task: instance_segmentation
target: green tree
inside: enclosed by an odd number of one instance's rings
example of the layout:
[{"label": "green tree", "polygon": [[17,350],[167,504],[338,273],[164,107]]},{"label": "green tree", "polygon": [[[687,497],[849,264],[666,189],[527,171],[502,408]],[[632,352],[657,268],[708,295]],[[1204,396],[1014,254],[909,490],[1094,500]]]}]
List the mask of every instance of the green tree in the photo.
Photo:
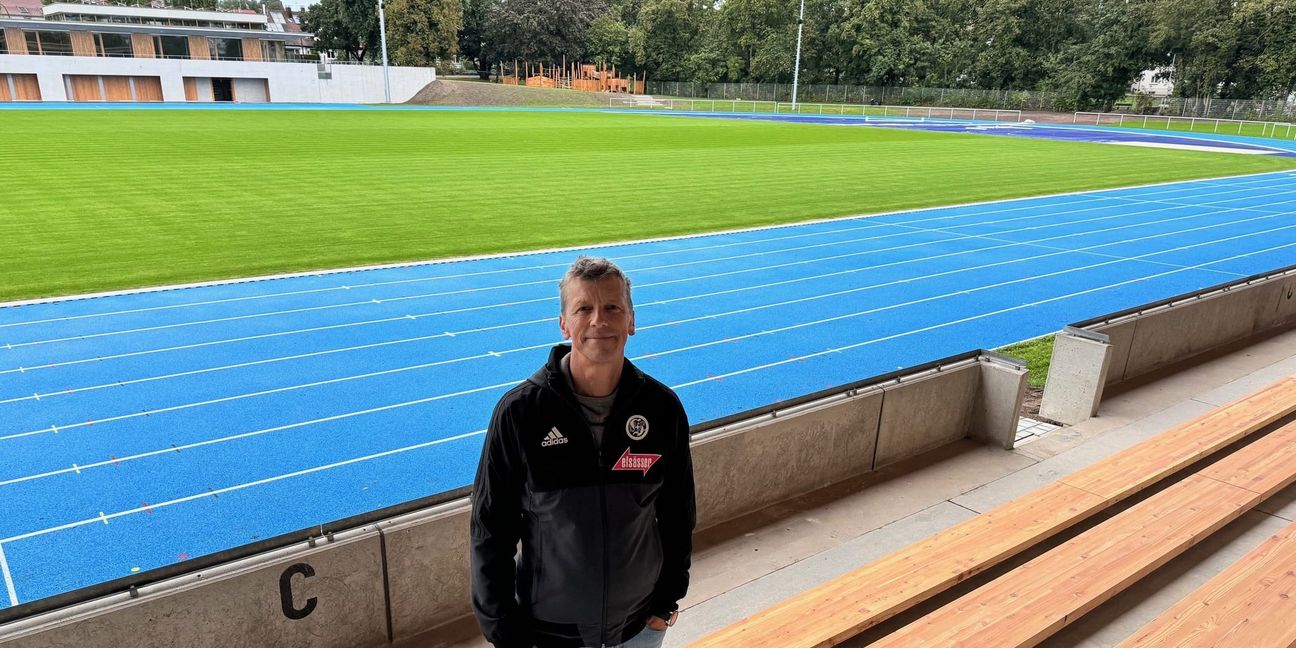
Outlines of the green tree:
[{"label": "green tree", "polygon": [[524,59],[530,62],[557,63],[565,57],[568,61],[579,61],[584,54],[590,26],[608,8],[604,0],[496,0],[488,6],[483,39],[485,55],[492,60]]},{"label": "green tree", "polygon": [[479,75],[484,79],[489,77],[492,62],[484,55],[486,18],[489,0],[462,0],[462,26],[458,35],[458,45],[460,53],[474,62]]},{"label": "green tree", "polygon": [[712,17],[711,6],[702,0],[647,0],[642,6],[638,14],[636,28],[630,34],[631,49],[635,56],[636,63],[654,77],[675,80],[691,80],[694,76],[690,60],[700,49],[702,35],[706,33]]},{"label": "green tree", "polygon": [[313,33],[317,39],[316,50],[344,51],[352,60],[360,61],[368,57],[372,58],[380,37],[376,2],[368,0],[323,0],[307,8],[301,17],[306,31]]},{"label": "green tree", "polygon": [[1044,66],[1049,75],[1042,87],[1059,93],[1064,106],[1077,110],[1096,108],[1110,109],[1113,103],[1128,94],[1131,85],[1143,71],[1152,67],[1158,62],[1158,56],[1151,47],[1147,24],[1147,3],[1134,0],[1088,4],[1079,7],[1077,16],[1079,28],[1075,38],[1046,59]]},{"label": "green tree", "polygon": [[458,54],[458,34],[463,25],[463,6],[461,0],[391,0],[386,5],[386,12],[392,60],[396,65],[419,66],[432,66],[440,60]]},{"label": "green tree", "polygon": [[1166,53],[1171,57],[1176,95],[1186,97],[1212,97],[1218,94],[1221,85],[1227,80],[1237,47],[1237,27],[1232,18],[1233,0],[1158,0],[1151,9],[1151,43],[1155,50]]}]

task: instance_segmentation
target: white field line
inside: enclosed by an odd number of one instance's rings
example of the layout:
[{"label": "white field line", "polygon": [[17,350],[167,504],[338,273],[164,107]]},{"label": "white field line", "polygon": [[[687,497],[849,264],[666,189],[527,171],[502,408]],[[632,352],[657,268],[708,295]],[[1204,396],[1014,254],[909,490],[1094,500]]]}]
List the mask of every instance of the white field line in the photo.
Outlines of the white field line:
[{"label": "white field line", "polygon": [[[662,351],[642,354],[631,359],[640,360],[693,350],[881,312],[1014,284],[1029,283],[1036,280],[1123,262],[1128,259],[1115,259],[1094,264],[1015,279],[958,291],[807,322]],[[347,413],[313,421],[302,422],[197,442],[183,446],[166,448],[104,461],[73,465],[73,467],[1,481],[0,486],[74,472],[79,474],[86,469],[110,465],[118,465],[122,462],[194,448],[343,418],[475,393],[515,384],[520,381],[511,382],[431,397],[359,412]],[[263,392],[130,414],[92,422],[101,423],[205,405],[294,389],[367,377],[363,375],[336,379],[302,386],[282,388]],[[736,314],[750,313],[772,307],[804,302],[856,292],[867,289],[856,288],[768,305],[754,306],[717,315],[708,314],[657,326],[665,326],[683,322],[695,321]],[[447,360],[380,372],[391,373],[483,357],[487,354],[473,357]],[[487,355],[499,355],[551,346],[553,340],[544,343]],[[51,430],[47,429],[1,438],[0,440],[47,433]],[[59,427],[62,430],[93,424],[88,422]],[[1222,239],[1184,247],[1198,247],[1232,239]],[[1194,269],[1198,266],[1186,266],[1178,269]],[[1272,230],[1292,229],[1295,225]],[[1251,235],[1267,233],[1258,232]]]},{"label": "white field line", "polygon": [[[360,326],[513,306],[546,301],[556,301],[556,296],[413,314],[406,314],[377,319],[223,339],[109,355],[0,370],[0,375],[50,369],[91,362],[99,362],[172,351],[190,350],[196,348]],[[923,241],[902,245],[799,260],[731,271],[692,276],[638,285],[639,289],[679,283],[697,281],[810,264],[858,256],[864,256],[910,248],[941,244],[949,241],[979,239],[979,235],[952,233],[955,238],[936,241]],[[1232,208],[1201,214],[1188,215],[1044,238],[1015,244],[1043,247],[1040,242],[1145,226],[1242,210],[1244,208]],[[1157,208],[1031,227],[1003,230],[999,234],[1036,230],[1167,211],[1176,207]],[[803,249],[859,242],[851,241],[811,245],[793,249]],[[985,223],[993,224],[1040,217],[1033,215]],[[960,253],[973,253],[996,248],[977,248]],[[920,261],[942,257],[946,254],[909,260]],[[885,236],[887,237],[913,234],[911,230]],[[1104,207],[1096,207],[1077,210],[1075,214]],[[882,237],[873,237],[861,240],[875,240]],[[863,269],[885,266],[867,266]],[[659,302],[648,302],[642,306]]]},{"label": "white field line", "polygon": [[[993,316],[1134,283],[1265,252],[1296,246],[1292,243],[1215,260],[1201,264],[1150,275],[1002,309],[900,333],[744,369],[702,379],[673,385],[671,389],[680,389],[706,382],[758,371],[802,360],[850,350],[872,344]],[[120,511],[100,517],[95,517],[1,539],[0,545],[95,523],[204,498],[374,459],[484,434],[485,429],[341,461],[179,498],[142,507]],[[510,381],[500,386],[517,384]]]},{"label": "white field line", "polygon": [[674,390],[710,381],[753,372],[832,353],[838,353],[885,341],[1006,313],[1078,296],[1181,272],[1257,254],[1285,248],[1296,247],[1296,242],[1215,260],[1206,263],[1169,270],[1165,272],[1136,278],[1120,282],[998,310],[883,337],[843,346],[795,358],[791,358],[744,369],[672,386]]},{"label": "white field line", "polygon": [[0,575],[2,575],[5,585],[10,607],[15,607],[19,605],[19,600],[17,596],[15,586],[3,548],[3,543],[0,543]]},{"label": "white field line", "polygon": [[[552,279],[541,280],[393,297],[382,299],[373,299],[209,319],[48,339],[6,344],[9,349],[112,336],[285,315],[391,303],[530,286],[552,284]],[[646,272],[765,256],[825,247],[838,246],[910,235],[910,231],[871,236],[721,257],[705,259],[634,269],[633,272]],[[1081,209],[1059,211],[1048,214],[1034,214],[1005,219],[972,223],[954,227],[973,227],[1107,209],[1111,206],[1098,205]],[[1017,229],[1007,231],[1026,231],[1120,218],[1171,209],[1167,207],[1139,212],[1130,212]],[[723,274],[699,275],[676,280],[637,284],[640,288],[723,276]],[[938,242],[925,242],[873,251],[885,251],[934,244]]]},{"label": "white field line", "polygon": [[[888,212],[859,214],[710,232],[564,247],[449,258],[310,271],[122,290],[0,303],[0,308],[61,302],[275,280],[444,264],[632,246],[661,242],[697,239],[835,223],[938,210],[949,210],[1071,197],[1116,198],[1097,194],[1133,191],[1180,185],[1166,192],[1151,192],[1147,194],[1170,193],[1187,189],[1184,185],[1225,186],[1246,186],[1254,183],[1218,184],[1218,182],[1256,178],[1264,182],[1273,177],[1295,177],[1296,173],[1288,171],[1272,171],[1195,180],[1176,180],[1123,187],[1096,189],[898,210]],[[239,298],[205,301],[3,324],[0,328],[29,324],[176,308],[332,290],[347,290],[367,287],[497,273],[561,267],[568,265],[563,263],[395,281],[366,283],[323,289],[264,294]],[[663,251],[636,255],[618,256],[618,259],[647,257],[667,253]],[[982,211],[978,214],[994,213],[1031,207],[1027,205],[1010,209]],[[737,242],[693,249],[704,249],[744,244]],[[936,220],[961,216],[951,215],[921,220]],[[757,240],[756,244],[780,238]]]},{"label": "white field line", "polygon": [[[261,365],[442,338],[455,337],[519,326],[553,322],[556,316],[372,343],[258,360],[75,388],[4,399],[0,399],[1,404],[76,394],[97,390]],[[945,275],[1049,257],[1067,253],[1084,253],[1115,259],[1137,259],[1147,262],[1181,268],[1178,264],[1148,260],[1143,257],[1176,251],[1186,247],[1179,247],[1132,257],[1104,254],[1091,251],[1099,248],[1145,240],[1159,238],[1272,218],[1278,214],[1260,216],[1140,237],[1076,248],[1059,248],[1039,244],[1044,241],[1116,230],[1131,227],[1123,226],[1041,239],[1028,245],[1056,251],[1048,254],[1013,259],[866,286],[842,292],[850,292],[892,285],[896,283],[917,281]],[[913,259],[908,259],[810,276],[683,296],[639,304],[636,309],[753,290],[763,290],[775,287],[835,277],[883,268],[1014,247],[1024,247],[1020,242],[997,239],[987,235],[976,237],[1002,244]],[[639,327],[641,331],[681,323],[681,320]],[[484,358],[487,353],[456,359],[465,360]],[[407,369],[424,368],[442,363],[413,365]],[[1185,219],[1190,217],[1177,217],[1142,225]],[[533,301],[549,301],[557,298],[551,297]],[[1234,273],[1215,271],[1232,276],[1241,276]],[[520,349],[502,351],[509,354]],[[726,315],[718,312],[714,317]],[[301,387],[325,383],[312,383]],[[531,350],[531,346],[519,350]],[[512,305],[500,304],[489,307]]]},{"label": "white field line", "polygon": [[136,508],[112,513],[32,532],[21,534],[0,540],[0,546],[17,541],[83,526],[87,524],[97,523],[143,512],[149,512],[186,502],[262,485],[383,457],[446,443],[484,434],[485,430],[476,431],[430,441],[404,447],[275,476],[263,479],[187,496]]}]

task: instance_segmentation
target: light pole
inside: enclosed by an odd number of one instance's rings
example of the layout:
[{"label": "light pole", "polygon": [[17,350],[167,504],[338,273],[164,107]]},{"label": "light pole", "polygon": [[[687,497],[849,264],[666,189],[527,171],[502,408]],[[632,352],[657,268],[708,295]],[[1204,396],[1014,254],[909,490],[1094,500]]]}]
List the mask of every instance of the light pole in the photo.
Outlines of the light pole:
[{"label": "light pole", "polygon": [[798,22],[796,50],[794,66],[794,76],[792,92],[792,110],[795,112],[797,105],[797,97],[799,77],[799,64],[801,49],[803,22],[804,24],[804,10],[805,0],[801,0],[800,5],[800,10]]},{"label": "light pole", "polygon": [[385,98],[385,103],[391,104],[391,95],[388,63],[387,42],[385,28],[385,17],[384,0],[378,0],[378,6],[380,22],[380,27],[382,58],[384,82]]}]

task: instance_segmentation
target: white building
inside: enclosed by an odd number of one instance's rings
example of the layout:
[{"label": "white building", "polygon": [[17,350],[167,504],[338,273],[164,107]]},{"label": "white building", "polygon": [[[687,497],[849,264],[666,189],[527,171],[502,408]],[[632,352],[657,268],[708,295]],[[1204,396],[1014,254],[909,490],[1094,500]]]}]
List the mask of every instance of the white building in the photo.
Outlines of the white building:
[{"label": "white building", "polygon": [[[36,17],[29,0],[0,0],[0,101],[36,101],[301,102],[378,103],[385,100],[383,67],[301,60],[313,37],[284,15],[246,11],[208,11],[91,4],[57,3],[44,6]],[[433,69],[392,67],[390,71],[391,100],[404,102],[436,77]]]}]

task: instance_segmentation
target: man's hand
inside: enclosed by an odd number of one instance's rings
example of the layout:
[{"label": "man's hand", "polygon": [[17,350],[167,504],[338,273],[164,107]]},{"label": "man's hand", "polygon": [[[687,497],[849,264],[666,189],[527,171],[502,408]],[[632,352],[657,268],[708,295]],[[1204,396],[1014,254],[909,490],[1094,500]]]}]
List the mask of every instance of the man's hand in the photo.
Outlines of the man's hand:
[{"label": "man's hand", "polygon": [[655,615],[649,615],[646,626],[655,631],[665,631],[668,627],[667,621]]}]

